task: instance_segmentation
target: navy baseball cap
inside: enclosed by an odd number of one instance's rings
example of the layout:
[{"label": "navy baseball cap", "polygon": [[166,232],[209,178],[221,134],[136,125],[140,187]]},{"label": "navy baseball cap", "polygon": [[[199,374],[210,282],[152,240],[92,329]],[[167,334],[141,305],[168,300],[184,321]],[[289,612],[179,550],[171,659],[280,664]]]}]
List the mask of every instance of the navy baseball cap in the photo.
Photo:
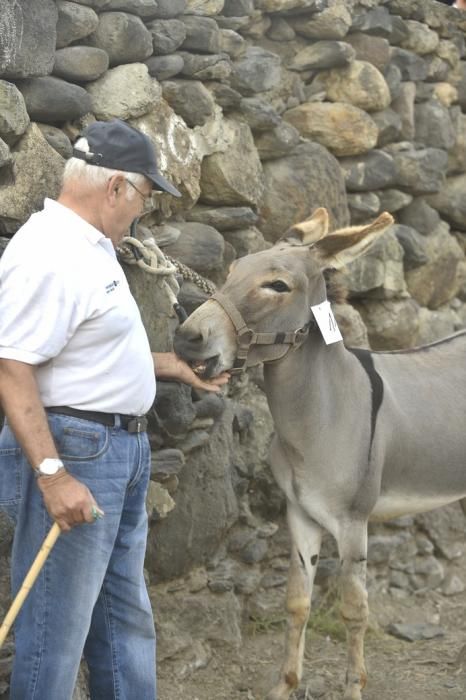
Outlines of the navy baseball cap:
[{"label": "navy baseball cap", "polygon": [[181,193],[161,175],[158,169],[156,151],[154,146],[148,137],[140,131],[121,120],[115,119],[110,121],[96,121],[84,129],[80,136],[85,137],[88,142],[90,151],[86,152],[73,148],[73,156],[84,160],[90,164],[122,171],[142,174],[152,182],[154,189],[167,192],[177,197],[182,197]]}]

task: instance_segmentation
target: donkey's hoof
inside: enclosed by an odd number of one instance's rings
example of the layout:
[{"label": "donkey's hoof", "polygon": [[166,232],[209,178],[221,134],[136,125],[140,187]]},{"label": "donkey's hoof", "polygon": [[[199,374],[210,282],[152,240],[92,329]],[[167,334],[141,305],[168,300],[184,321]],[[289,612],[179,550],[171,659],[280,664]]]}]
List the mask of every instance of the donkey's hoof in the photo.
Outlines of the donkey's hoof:
[{"label": "donkey's hoof", "polygon": [[266,696],[265,700],[288,700],[293,690],[298,686],[294,685],[290,685],[290,683],[285,680],[280,680],[277,685],[270,690]]},{"label": "donkey's hoof", "polygon": [[362,700],[361,687],[359,683],[354,683],[356,684],[351,684],[346,686],[344,696],[344,700]]}]

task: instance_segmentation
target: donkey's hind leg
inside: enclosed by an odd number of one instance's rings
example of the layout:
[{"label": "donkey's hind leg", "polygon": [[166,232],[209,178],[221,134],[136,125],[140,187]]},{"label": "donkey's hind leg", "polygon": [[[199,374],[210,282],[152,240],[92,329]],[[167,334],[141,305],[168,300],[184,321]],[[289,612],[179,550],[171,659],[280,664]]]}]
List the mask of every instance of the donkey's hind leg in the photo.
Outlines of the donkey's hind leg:
[{"label": "donkey's hind leg", "polygon": [[347,631],[347,642],[348,650],[346,684],[344,700],[361,700],[361,691],[365,686],[367,678],[364,657],[364,637],[367,626],[369,612],[366,585],[367,545],[367,523],[361,522],[345,523],[338,540],[338,544],[341,561],[341,573],[340,577],[341,595],[341,612]]},{"label": "donkey's hind leg", "polygon": [[286,602],[288,615],[286,639],[285,656],[281,669],[279,682],[267,695],[266,700],[287,700],[293,690],[297,688],[301,679],[305,641],[306,627],[310,612],[312,588],[318,561],[321,543],[322,529],[297,506],[288,503],[288,522],[292,543]]}]

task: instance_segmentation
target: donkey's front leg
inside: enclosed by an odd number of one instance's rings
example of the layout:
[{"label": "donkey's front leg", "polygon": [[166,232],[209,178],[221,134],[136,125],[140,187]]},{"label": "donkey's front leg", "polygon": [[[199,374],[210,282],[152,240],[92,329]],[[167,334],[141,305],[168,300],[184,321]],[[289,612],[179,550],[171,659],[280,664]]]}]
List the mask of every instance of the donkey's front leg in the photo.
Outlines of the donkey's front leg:
[{"label": "donkey's front leg", "polygon": [[278,683],[268,694],[265,700],[287,700],[293,690],[297,688],[302,676],[303,657],[305,643],[306,627],[310,612],[312,588],[318,561],[321,543],[322,532],[319,526],[305,515],[298,507],[288,503],[288,522],[292,544],[290,565],[288,577],[287,596],[286,602],[288,615],[285,654]]},{"label": "donkey's front leg", "polygon": [[341,563],[341,612],[347,631],[348,658],[347,663],[346,685],[344,700],[361,700],[361,691],[366,684],[367,676],[364,659],[364,637],[368,620],[368,605],[366,585],[367,547],[367,522],[346,522],[342,528],[338,541]]}]

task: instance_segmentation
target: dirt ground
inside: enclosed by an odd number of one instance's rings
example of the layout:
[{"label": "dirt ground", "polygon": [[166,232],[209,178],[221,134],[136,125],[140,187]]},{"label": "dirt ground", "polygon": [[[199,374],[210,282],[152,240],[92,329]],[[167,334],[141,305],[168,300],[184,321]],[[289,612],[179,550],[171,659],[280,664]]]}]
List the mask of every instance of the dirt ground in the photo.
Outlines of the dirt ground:
[{"label": "dirt ground", "polygon": [[[366,657],[369,679],[363,696],[365,700],[466,700],[466,592],[448,597],[436,591],[414,594],[400,598],[374,586],[369,596],[371,612],[370,626],[366,638]],[[239,650],[217,648],[212,650],[210,659],[203,669],[187,672],[182,679],[170,662],[165,662],[159,669],[159,700],[262,700],[276,677],[282,654],[284,635],[283,623],[275,621],[269,625],[248,624],[243,631],[243,644]],[[291,700],[337,700],[342,698],[346,653],[343,630],[339,625],[335,603],[327,614],[321,605],[316,614],[319,620],[319,630],[309,629],[303,678],[300,688],[291,696]],[[429,640],[413,642],[403,641],[386,633],[387,624],[400,623],[428,623],[439,625],[445,632],[444,636]],[[466,583],[466,558],[456,565],[456,574]]]}]

